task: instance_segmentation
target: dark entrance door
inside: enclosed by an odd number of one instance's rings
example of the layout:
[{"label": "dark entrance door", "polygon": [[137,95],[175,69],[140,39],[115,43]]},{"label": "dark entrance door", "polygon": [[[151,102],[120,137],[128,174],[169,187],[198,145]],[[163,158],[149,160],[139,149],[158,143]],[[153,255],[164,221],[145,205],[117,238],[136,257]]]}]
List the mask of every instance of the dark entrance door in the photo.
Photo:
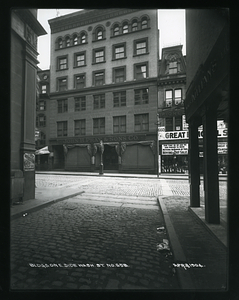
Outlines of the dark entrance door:
[{"label": "dark entrance door", "polygon": [[118,170],[118,156],[115,149],[115,146],[104,145],[103,159],[104,169],[105,170]]}]

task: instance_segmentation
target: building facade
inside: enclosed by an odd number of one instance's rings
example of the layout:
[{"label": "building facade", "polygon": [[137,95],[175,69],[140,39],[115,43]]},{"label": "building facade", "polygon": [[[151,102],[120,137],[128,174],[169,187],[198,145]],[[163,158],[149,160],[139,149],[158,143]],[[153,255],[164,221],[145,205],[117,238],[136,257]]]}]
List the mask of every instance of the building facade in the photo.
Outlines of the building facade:
[{"label": "building facade", "polygon": [[[200,179],[200,150],[198,132],[198,128],[203,127],[203,158],[204,162],[203,166],[205,199],[205,218],[208,223],[220,224],[220,218],[219,192],[218,169],[218,145],[219,141],[218,132],[218,121],[228,124],[229,110],[229,37],[229,16],[228,9],[188,9],[186,12],[186,28],[187,58],[187,89],[185,103],[185,109],[186,119],[189,125],[189,160],[190,182],[190,206],[195,207],[200,207],[200,195],[199,191]],[[223,143],[227,143],[226,135]]]},{"label": "building facade", "polygon": [[101,10],[86,10],[49,20],[51,31],[50,102],[50,150],[54,156],[54,169],[89,171],[99,170],[102,163],[105,170],[111,170],[117,172],[157,173],[157,111],[158,95],[157,88],[159,36],[157,14],[157,10],[147,9],[103,9]]},{"label": "building facade", "polygon": [[[159,91],[159,105],[158,103],[159,129],[158,137],[159,143],[159,150],[161,170],[162,173],[188,173],[189,149],[189,127],[185,116],[184,101],[186,97],[186,58],[182,53],[182,45],[177,46],[162,48],[162,58],[159,63],[159,79],[158,83]],[[227,173],[227,123],[222,120],[217,120],[218,156],[218,173]],[[204,171],[203,168],[204,163],[203,158],[203,126],[199,126],[198,131],[199,159],[201,175]]]},{"label": "building facade", "polygon": [[10,122],[11,126],[11,198],[12,202],[20,198],[27,200],[35,198],[35,126],[36,104],[36,91],[37,55],[37,37],[46,34],[44,29],[37,20],[37,9],[12,9],[11,14],[11,73],[10,84],[11,90],[10,94],[11,112],[11,118]]},{"label": "building facade", "polygon": [[38,83],[38,90],[36,102],[36,139],[35,137],[36,143],[36,170],[48,170],[52,169],[52,165],[53,161],[52,157],[52,153],[49,152],[48,148],[49,142],[50,106],[50,96],[49,98],[50,90],[50,70],[42,70],[38,69],[37,73]]}]

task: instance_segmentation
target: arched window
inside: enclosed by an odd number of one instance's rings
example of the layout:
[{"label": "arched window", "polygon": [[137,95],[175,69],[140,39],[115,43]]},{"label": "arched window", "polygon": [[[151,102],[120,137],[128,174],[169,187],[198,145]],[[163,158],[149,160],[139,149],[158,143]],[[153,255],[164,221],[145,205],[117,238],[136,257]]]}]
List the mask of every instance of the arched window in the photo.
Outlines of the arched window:
[{"label": "arched window", "polygon": [[99,40],[103,39],[103,31],[100,27],[96,32],[96,39]]},{"label": "arched window", "polygon": [[123,34],[128,33],[128,24],[127,23],[123,25]]},{"label": "arched window", "polygon": [[73,38],[73,45],[77,45],[78,43],[78,39],[77,35],[74,35]]},{"label": "arched window", "polygon": [[82,44],[86,43],[86,35],[87,34],[83,33],[81,35],[81,42]]},{"label": "arched window", "polygon": [[58,40],[58,46],[59,50],[61,48],[63,48],[63,41],[60,37]]},{"label": "arched window", "polygon": [[119,35],[119,25],[115,25],[113,30],[113,34],[114,36]]},{"label": "arched window", "polygon": [[144,29],[148,27],[148,23],[147,19],[143,19],[141,23],[141,29]]},{"label": "arched window", "polygon": [[66,47],[69,47],[70,45],[70,38],[68,37],[67,36],[65,42],[66,40]]},{"label": "arched window", "polygon": [[132,31],[137,31],[138,27],[138,25],[137,21],[133,21],[132,26]]}]

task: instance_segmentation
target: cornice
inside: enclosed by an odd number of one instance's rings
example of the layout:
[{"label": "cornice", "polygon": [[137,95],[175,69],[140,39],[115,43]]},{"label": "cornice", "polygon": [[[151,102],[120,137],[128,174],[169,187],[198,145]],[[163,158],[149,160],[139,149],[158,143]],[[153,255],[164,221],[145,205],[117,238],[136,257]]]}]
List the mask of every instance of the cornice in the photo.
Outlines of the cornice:
[{"label": "cornice", "polygon": [[88,24],[99,22],[105,20],[119,16],[135,12],[141,10],[139,9],[98,9],[96,10],[92,10],[84,13],[80,12],[52,19],[48,21],[49,24],[51,29],[51,33],[61,32],[62,31],[87,25]]}]

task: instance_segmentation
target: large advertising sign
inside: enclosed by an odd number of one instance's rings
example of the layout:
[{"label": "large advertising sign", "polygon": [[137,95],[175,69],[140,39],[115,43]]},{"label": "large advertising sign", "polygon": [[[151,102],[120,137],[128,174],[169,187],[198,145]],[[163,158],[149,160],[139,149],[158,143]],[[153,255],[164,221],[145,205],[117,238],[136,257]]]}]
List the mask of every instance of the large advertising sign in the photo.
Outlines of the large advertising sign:
[{"label": "large advertising sign", "polygon": [[[160,131],[158,133],[158,139],[161,140],[176,140],[185,139],[189,139],[189,131],[187,130],[183,130],[185,131],[166,131],[168,132]],[[227,136],[227,128],[218,128],[218,138],[228,137]],[[203,130],[199,129],[201,130],[198,130],[198,136],[199,138],[203,138]]]}]

